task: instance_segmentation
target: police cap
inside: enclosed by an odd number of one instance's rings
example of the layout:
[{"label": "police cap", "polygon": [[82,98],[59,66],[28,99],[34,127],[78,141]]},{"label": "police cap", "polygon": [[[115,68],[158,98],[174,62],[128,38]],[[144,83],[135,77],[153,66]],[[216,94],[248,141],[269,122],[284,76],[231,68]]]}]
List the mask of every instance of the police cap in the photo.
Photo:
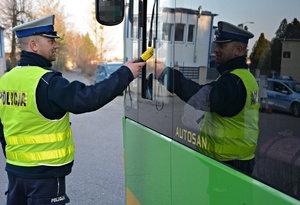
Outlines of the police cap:
[{"label": "police cap", "polygon": [[54,21],[55,15],[52,14],[29,22],[16,26],[12,29],[12,30],[16,32],[17,37],[19,38],[36,35],[41,35],[45,37],[52,38],[62,38],[56,33],[58,32],[54,31]]},{"label": "police cap", "polygon": [[219,21],[218,23],[218,27],[216,31],[216,37],[214,41],[214,43],[224,43],[234,41],[238,41],[247,44],[249,39],[254,37],[254,35],[250,32],[240,27],[234,25],[227,22]]}]

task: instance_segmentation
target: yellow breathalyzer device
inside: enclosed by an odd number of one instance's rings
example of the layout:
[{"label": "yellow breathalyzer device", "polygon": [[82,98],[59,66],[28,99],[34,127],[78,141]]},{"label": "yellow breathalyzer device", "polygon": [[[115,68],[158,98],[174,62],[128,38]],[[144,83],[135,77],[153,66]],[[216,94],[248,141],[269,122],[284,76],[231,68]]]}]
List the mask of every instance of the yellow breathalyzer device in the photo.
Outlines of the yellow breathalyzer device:
[{"label": "yellow breathalyzer device", "polygon": [[154,49],[155,48],[151,47],[147,49],[135,62],[145,62],[147,60],[153,55]]}]

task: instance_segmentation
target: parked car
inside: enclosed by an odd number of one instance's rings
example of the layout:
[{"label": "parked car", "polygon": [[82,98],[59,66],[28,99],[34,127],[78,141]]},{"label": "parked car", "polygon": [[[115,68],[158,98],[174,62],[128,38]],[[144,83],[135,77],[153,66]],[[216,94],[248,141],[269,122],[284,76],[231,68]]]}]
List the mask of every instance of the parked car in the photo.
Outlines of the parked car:
[{"label": "parked car", "polygon": [[94,82],[96,83],[101,81],[108,77],[125,63],[121,62],[108,62],[106,63],[102,63],[98,64],[95,70],[94,77]]},{"label": "parked car", "polygon": [[290,77],[281,77],[277,78],[268,78],[267,80],[268,84],[267,91],[268,99],[268,103],[272,110],[276,110],[286,112],[288,112],[295,116],[300,117],[300,82],[294,80]]}]

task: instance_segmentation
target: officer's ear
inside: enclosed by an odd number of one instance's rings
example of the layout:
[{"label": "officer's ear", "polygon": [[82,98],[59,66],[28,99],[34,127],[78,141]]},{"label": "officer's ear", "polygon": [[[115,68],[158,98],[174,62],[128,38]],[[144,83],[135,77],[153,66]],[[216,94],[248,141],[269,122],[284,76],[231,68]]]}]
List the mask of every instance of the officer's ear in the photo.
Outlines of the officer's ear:
[{"label": "officer's ear", "polygon": [[241,42],[236,42],[235,49],[235,56],[245,55],[244,54],[245,48],[245,44]]},{"label": "officer's ear", "polygon": [[36,53],[37,51],[38,53],[38,42],[36,38],[32,38],[29,40],[29,44],[28,42],[30,50]]}]

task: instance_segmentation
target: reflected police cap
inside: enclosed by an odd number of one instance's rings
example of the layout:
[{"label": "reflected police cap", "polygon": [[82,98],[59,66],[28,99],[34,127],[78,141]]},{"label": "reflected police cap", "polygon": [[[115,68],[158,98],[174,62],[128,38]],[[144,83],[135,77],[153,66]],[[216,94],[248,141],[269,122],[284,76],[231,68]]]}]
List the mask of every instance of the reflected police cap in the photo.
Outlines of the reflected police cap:
[{"label": "reflected police cap", "polygon": [[54,21],[55,15],[51,14],[51,15],[46,16],[29,22],[16,26],[11,30],[15,31],[18,38],[26,37],[36,35],[41,35],[45,37],[52,38],[62,38],[56,33],[58,32],[54,31]]},{"label": "reflected police cap", "polygon": [[240,27],[234,25],[227,22],[219,21],[218,23],[218,27],[216,31],[216,37],[214,41],[214,43],[224,43],[234,41],[239,41],[248,44],[248,41],[249,39],[254,37],[254,35],[250,32]]}]

